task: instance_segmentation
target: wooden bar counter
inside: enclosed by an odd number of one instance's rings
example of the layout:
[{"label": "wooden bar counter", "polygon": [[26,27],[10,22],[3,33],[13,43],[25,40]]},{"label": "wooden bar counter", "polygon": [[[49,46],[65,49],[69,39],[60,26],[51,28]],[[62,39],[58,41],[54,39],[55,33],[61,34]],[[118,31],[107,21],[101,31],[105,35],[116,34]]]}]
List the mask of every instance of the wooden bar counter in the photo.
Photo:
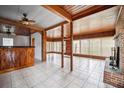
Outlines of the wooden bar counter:
[{"label": "wooden bar counter", "polygon": [[18,69],[31,66],[34,65],[34,47],[32,46],[15,46],[9,47],[1,46],[0,49],[0,73],[2,73]]}]

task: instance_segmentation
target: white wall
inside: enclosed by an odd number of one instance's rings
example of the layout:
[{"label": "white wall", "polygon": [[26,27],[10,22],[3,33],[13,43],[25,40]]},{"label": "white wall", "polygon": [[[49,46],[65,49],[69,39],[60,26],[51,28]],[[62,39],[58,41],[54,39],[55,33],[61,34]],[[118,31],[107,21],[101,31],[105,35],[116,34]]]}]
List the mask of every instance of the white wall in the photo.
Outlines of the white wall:
[{"label": "white wall", "polygon": [[29,42],[29,36],[21,36],[23,35],[12,36],[8,35],[10,36],[4,34],[0,34],[0,46],[3,46],[3,38],[9,38],[7,37],[12,38],[13,38],[13,43],[14,41],[13,46],[29,46],[30,45]]},{"label": "white wall", "polygon": [[30,42],[29,38],[30,40],[29,36],[16,36],[14,39],[14,46],[30,46],[29,42],[30,44]]},{"label": "white wall", "polygon": [[42,35],[39,33],[37,32],[31,35],[31,38],[33,38],[34,36],[35,40],[35,59],[42,60],[41,56],[42,58],[42,53],[41,55],[42,51]]}]

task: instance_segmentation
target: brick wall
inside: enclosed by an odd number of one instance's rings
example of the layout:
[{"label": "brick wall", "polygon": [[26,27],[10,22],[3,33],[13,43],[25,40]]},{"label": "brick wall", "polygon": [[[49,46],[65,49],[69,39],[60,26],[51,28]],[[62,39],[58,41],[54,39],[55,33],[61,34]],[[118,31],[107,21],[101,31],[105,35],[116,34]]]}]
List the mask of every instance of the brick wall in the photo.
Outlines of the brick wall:
[{"label": "brick wall", "polygon": [[109,68],[105,68],[104,75],[104,82],[112,85],[116,87],[123,88],[124,88],[124,21],[121,19],[124,19],[123,14],[124,16],[124,5],[123,8],[119,17],[118,21],[116,25],[116,34],[115,43],[115,47],[119,47],[120,49],[120,58],[119,56],[120,60],[119,65],[120,63],[119,67],[120,65],[119,70],[119,72],[111,71],[109,71],[105,70]]},{"label": "brick wall", "polygon": [[114,73],[106,71],[104,73],[104,82],[119,88],[124,88],[124,75],[120,73]]}]

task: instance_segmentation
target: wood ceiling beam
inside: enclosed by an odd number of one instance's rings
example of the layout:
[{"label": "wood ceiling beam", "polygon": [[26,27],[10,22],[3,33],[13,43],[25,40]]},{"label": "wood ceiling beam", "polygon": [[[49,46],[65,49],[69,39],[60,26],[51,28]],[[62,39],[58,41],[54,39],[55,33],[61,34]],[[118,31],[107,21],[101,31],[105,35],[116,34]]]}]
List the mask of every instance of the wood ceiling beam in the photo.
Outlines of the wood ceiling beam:
[{"label": "wood ceiling beam", "polygon": [[62,25],[68,23],[67,21],[63,21],[65,22],[61,22],[51,26],[45,29],[45,31],[47,31],[54,28]]},{"label": "wood ceiling beam", "polygon": [[96,5],[94,6],[89,8],[76,14],[72,16],[72,19],[75,20],[79,19],[83,17],[87,17],[86,16],[102,11],[113,7],[116,5]]},{"label": "wood ceiling beam", "polygon": [[44,30],[44,28],[42,28],[30,25],[24,25],[19,22],[13,20],[2,18],[0,16],[0,23],[5,24],[13,25],[19,27],[21,27],[28,28],[37,32],[40,32]]},{"label": "wood ceiling beam", "polygon": [[59,6],[57,5],[42,5],[43,7],[58,15],[64,18],[66,21],[71,22],[72,20],[72,16],[65,10]]}]

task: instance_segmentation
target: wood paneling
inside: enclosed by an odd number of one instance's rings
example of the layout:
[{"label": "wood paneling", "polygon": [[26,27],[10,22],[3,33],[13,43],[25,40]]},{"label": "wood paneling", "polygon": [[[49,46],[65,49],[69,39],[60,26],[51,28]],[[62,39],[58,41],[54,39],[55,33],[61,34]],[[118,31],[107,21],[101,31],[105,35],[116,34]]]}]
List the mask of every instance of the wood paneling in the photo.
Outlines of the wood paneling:
[{"label": "wood paneling", "polygon": [[64,6],[60,6],[63,8],[72,15],[74,15],[89,8],[93,6],[91,5],[62,5]]},{"label": "wood paneling", "polygon": [[16,29],[15,34],[18,35],[22,35],[29,36],[31,32],[32,31],[28,28],[20,27],[16,27]]},{"label": "wood paneling", "polygon": [[92,14],[105,10],[115,6],[116,5],[96,5],[94,6],[89,8],[74,15],[72,17],[73,20],[76,20],[80,18],[85,17]]},{"label": "wood paneling", "polygon": [[0,48],[0,73],[1,73],[13,70],[18,69],[29,66],[32,66],[34,63],[34,48],[32,47],[33,48],[29,47],[26,48],[25,46],[24,48],[20,47],[22,48],[16,47],[12,48]]}]

